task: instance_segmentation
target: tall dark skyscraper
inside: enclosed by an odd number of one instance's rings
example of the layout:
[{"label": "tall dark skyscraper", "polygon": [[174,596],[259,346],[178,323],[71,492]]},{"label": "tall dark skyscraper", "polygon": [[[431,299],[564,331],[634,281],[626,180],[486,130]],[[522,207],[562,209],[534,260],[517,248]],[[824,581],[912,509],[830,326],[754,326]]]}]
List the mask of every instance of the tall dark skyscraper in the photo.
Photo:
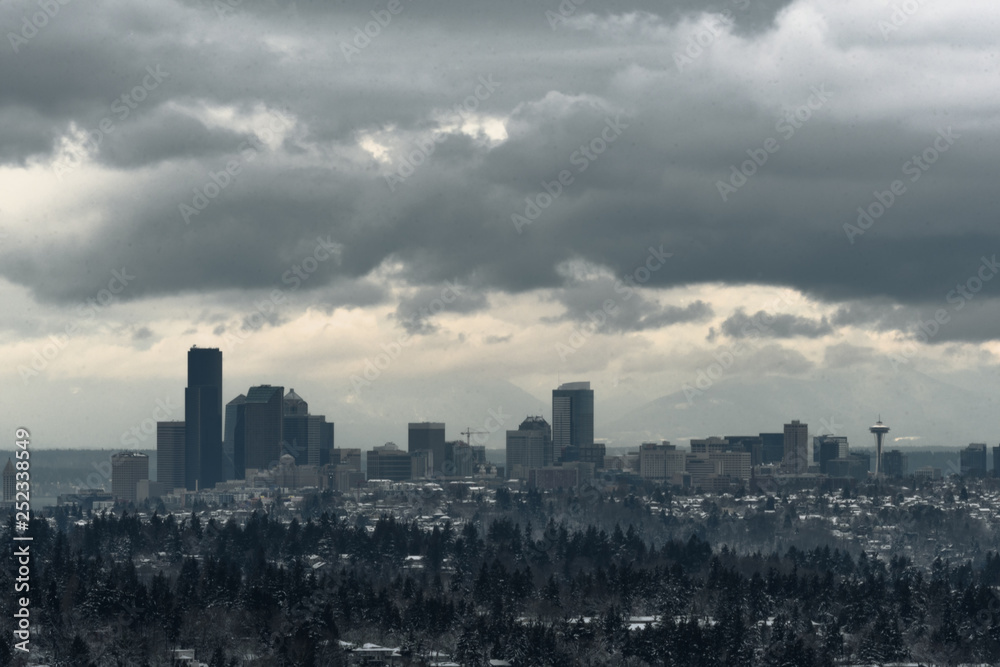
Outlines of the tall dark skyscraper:
[{"label": "tall dark skyscraper", "polygon": [[[248,390],[244,404],[238,407],[237,412],[243,412],[244,428],[244,436],[242,445],[245,463],[244,474],[246,469],[266,470],[277,463],[282,453],[281,446],[284,437],[283,428],[283,387],[267,385],[253,386]],[[237,435],[235,449],[240,448],[240,439]]]},{"label": "tall dark skyscraper", "polygon": [[[552,392],[552,440],[556,459],[560,461],[577,461],[595,458],[594,445],[594,394],[589,382],[564,383]],[[603,460],[603,445],[601,445],[601,456]]]},{"label": "tall dark skyscraper", "polygon": [[784,457],[784,432],[777,433],[759,433],[762,444],[762,462],[766,464],[781,463]]},{"label": "tall dark skyscraper", "polygon": [[809,463],[808,446],[808,426],[798,420],[793,421],[784,425],[784,453],[783,462],[788,471],[799,474],[807,472]]},{"label": "tall dark skyscraper", "polygon": [[186,487],[185,478],[185,450],[186,428],[185,422],[173,421],[175,422],[157,422],[157,438],[156,442],[157,460],[157,481],[164,486],[167,492]]},{"label": "tall dark skyscraper", "polygon": [[960,451],[960,458],[961,474],[964,476],[974,476],[981,477],[986,475],[987,469],[987,445],[984,443],[971,443],[964,449]]},{"label": "tall dark skyscraper", "polygon": [[149,480],[149,456],[140,452],[121,452],[112,456],[112,493],[115,498],[133,503],[137,501],[137,485],[140,480]]},{"label": "tall dark skyscraper", "polygon": [[202,348],[192,347],[188,353],[188,382],[185,391],[185,487],[190,490],[211,488],[222,479],[222,352],[217,348]]},{"label": "tall dark skyscraper", "polygon": [[408,442],[407,451],[411,454],[415,452],[427,450],[431,452],[433,458],[432,463],[434,472],[441,473],[446,459],[445,454],[445,423],[422,422],[408,424]]},{"label": "tall dark skyscraper", "polygon": [[246,403],[246,397],[243,393],[226,404],[225,417],[225,435],[223,443],[223,476],[225,480],[245,479],[245,429],[244,422],[245,412],[241,407]]}]

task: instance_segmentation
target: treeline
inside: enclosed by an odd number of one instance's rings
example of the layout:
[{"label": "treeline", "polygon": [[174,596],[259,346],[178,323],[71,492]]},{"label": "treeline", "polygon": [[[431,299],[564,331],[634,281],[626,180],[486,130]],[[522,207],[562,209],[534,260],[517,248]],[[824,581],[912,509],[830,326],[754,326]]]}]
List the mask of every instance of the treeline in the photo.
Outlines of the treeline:
[{"label": "treeline", "polygon": [[[457,528],[447,525],[428,531],[385,515],[370,524],[324,513],[305,522],[284,522],[258,511],[244,525],[155,515],[143,522],[134,514],[95,516],[85,522],[59,509],[55,529],[42,519],[31,521],[31,571],[32,657],[57,665],[163,665],[173,648],[192,648],[213,667],[233,665],[345,665],[341,641],[399,646],[419,665],[417,656],[437,650],[468,666],[503,657],[516,665],[835,665],[843,661],[874,663],[911,660],[943,664],[1000,662],[1000,555],[990,552],[981,567],[938,561],[926,572],[902,557],[882,558],[823,547],[774,553],[737,553],[724,546],[713,547],[697,535],[654,543],[643,538],[632,523],[610,528],[550,520],[534,525],[502,507],[477,515]],[[0,596],[0,664],[19,664],[11,643],[13,595]],[[14,591],[15,562],[0,572],[0,589]],[[634,617],[655,617],[659,622],[642,622]]]}]

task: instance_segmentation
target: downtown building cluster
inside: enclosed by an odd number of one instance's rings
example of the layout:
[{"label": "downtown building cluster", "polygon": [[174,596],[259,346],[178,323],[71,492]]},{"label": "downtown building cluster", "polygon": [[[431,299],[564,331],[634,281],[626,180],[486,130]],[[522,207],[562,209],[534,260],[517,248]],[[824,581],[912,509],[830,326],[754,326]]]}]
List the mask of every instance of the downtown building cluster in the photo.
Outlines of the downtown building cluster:
[{"label": "downtown building cluster", "polygon": [[[152,497],[182,497],[186,494],[215,491],[220,497],[239,496],[238,490],[247,488],[336,490],[344,492],[374,484],[421,481],[458,482],[471,480],[492,485],[510,482],[541,490],[577,487],[592,480],[600,472],[707,491],[723,491],[746,486],[757,489],[776,481],[807,486],[826,478],[863,480],[873,473],[879,477],[903,477],[909,474],[907,455],[898,449],[882,453],[882,438],[889,429],[879,421],[872,429],[878,446],[875,453],[851,451],[846,437],[826,434],[809,438],[808,424],[793,419],[784,425],[783,431],[693,439],[684,451],[667,441],[641,443],[637,450],[609,456],[604,443],[595,441],[594,416],[595,397],[589,382],[567,382],[552,391],[552,424],[539,415],[528,415],[515,430],[506,430],[505,465],[494,465],[487,459],[485,445],[472,443],[472,437],[486,432],[465,430],[466,440],[447,440],[444,422],[409,422],[406,450],[392,442],[373,447],[363,458],[361,448],[334,448],[334,423],[309,412],[308,403],[292,389],[267,384],[255,385],[223,405],[221,350],[193,347],[188,352],[183,421],[156,422],[157,481],[149,480],[149,456],[139,451],[122,451],[112,457],[112,498],[136,503]],[[961,452],[961,475],[984,476],[987,470],[987,445],[975,442]],[[928,467],[912,471],[918,477],[940,479],[942,470]],[[994,448],[995,460],[1000,461],[1000,446]]]},{"label": "downtown building cluster", "polygon": [[284,387],[264,384],[251,387],[228,402],[223,410],[222,353],[220,349],[192,347],[188,352],[183,421],[161,421],[156,424],[157,481],[149,481],[147,456],[139,452],[122,452],[112,457],[112,494],[115,499],[136,502],[151,497],[182,496],[186,493],[216,490],[223,492],[244,486],[313,487],[321,489],[361,471],[361,450],[343,450],[334,448],[334,424],[323,415],[310,414],[307,402],[291,388],[286,394]]}]

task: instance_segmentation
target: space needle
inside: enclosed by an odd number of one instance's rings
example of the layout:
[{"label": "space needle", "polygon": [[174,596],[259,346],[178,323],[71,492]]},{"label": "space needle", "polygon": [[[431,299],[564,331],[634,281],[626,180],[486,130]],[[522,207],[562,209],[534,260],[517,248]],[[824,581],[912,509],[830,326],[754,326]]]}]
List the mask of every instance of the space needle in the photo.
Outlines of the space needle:
[{"label": "space needle", "polygon": [[869,431],[875,435],[877,449],[875,471],[875,479],[879,478],[881,471],[881,466],[883,442],[885,434],[889,432],[890,428],[882,423],[880,417],[876,424],[870,427]]}]

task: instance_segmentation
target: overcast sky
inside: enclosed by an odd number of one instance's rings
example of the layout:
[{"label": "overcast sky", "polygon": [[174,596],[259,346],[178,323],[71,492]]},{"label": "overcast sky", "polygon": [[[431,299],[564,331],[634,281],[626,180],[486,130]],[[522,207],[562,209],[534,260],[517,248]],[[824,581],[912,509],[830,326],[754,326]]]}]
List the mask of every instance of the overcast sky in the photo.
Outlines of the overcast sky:
[{"label": "overcast sky", "polygon": [[[905,368],[990,396],[997,386],[1000,286],[997,161],[1000,135],[1000,5],[986,0],[898,4],[860,0],[764,0],[649,2],[434,0],[361,3],[277,0],[151,0],[74,2],[6,2],[0,8],[0,334],[1,426],[33,428],[39,446],[116,446],[122,431],[153,414],[156,400],[182,400],[185,353],[193,344],[223,349],[227,400],[256,382],[291,386],[334,421],[346,406],[393,415],[394,405],[371,405],[375,384],[509,382],[545,402],[558,381],[591,380],[606,420],[650,400],[697,386],[761,376],[891,378]],[[995,422],[966,425],[969,440],[996,440]],[[880,405],[839,419],[858,427],[872,423]],[[947,419],[955,406],[936,402],[921,408]],[[745,430],[780,430],[780,425],[751,425]]]}]

